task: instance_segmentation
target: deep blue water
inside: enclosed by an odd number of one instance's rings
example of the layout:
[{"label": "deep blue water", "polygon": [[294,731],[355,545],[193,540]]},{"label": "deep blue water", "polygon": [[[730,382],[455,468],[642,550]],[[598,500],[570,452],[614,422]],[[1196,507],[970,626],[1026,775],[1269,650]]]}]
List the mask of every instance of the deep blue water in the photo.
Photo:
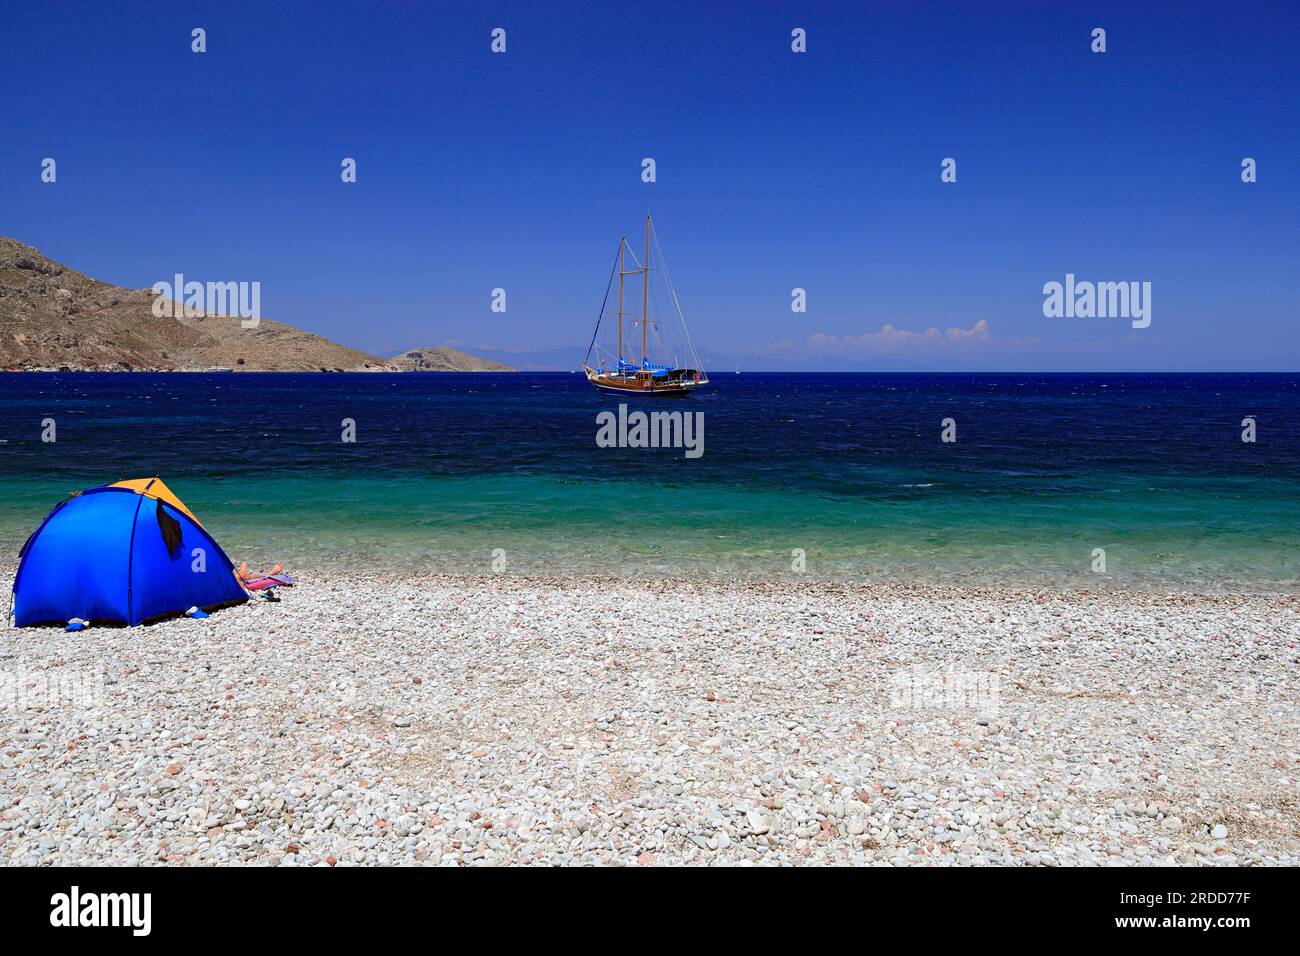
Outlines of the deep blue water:
[{"label": "deep blue water", "polygon": [[[596,447],[596,415],[620,403],[571,374],[23,374],[0,374],[0,539],[6,555],[67,491],[128,477],[159,473],[235,555],[311,563],[354,560],[416,564],[444,570],[488,570],[492,549],[503,548],[511,570],[790,576],[793,549],[804,550],[809,574],[862,578],[890,575],[931,580],[1055,581],[1089,586],[1161,583],[1248,590],[1293,586],[1300,560],[1300,375],[1092,375],[716,374],[708,391],[684,400],[629,400],[630,409],[704,413],[704,455],[692,461],[679,449],[611,449]],[[956,443],[940,441],[944,418],[956,420]],[[1106,549],[1107,572],[1092,572],[1094,548]],[[1244,417],[1257,421],[1257,441],[1242,442]],[[42,420],[54,419],[57,441],[41,442]],[[356,442],[341,441],[344,418],[356,421]]]}]

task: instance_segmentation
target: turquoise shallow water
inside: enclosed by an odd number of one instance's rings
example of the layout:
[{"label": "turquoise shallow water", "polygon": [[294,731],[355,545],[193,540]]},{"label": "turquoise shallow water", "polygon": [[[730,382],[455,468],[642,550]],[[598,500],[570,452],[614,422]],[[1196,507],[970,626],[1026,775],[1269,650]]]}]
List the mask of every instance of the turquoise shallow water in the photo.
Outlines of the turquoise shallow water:
[{"label": "turquoise shallow water", "polygon": [[[794,549],[805,551],[806,574],[853,579],[897,577],[926,582],[1069,583],[1092,587],[1185,582],[1216,589],[1276,589],[1296,584],[1293,561],[1300,550],[1296,506],[1276,497],[1264,499],[1246,517],[1206,514],[1203,482],[1190,481],[1159,487],[1121,484],[1095,494],[1032,500],[953,496],[938,483],[892,500],[833,499],[810,494],[711,487],[670,487],[634,482],[585,483],[542,476],[328,478],[259,475],[242,479],[172,480],[171,485],[214,531],[232,558],[309,565],[361,563],[467,573],[491,571],[495,549],[503,549],[507,570],[524,573],[706,574],[712,576],[793,577]],[[0,537],[12,547],[29,533],[31,522],[69,489],[52,482],[4,480],[0,489],[6,500]],[[609,517],[628,508],[629,499],[654,517],[654,532]],[[1093,548],[1106,550],[1107,574],[1092,573]],[[1133,498],[1142,498],[1142,523],[1133,522]]]},{"label": "turquoise shallow water", "polygon": [[[569,376],[280,376],[0,376],[10,394],[1,423],[0,542],[7,560],[51,506],[76,487],[158,472],[191,507],[236,561],[286,561],[292,566],[370,564],[475,574],[501,566],[513,573],[681,574],[792,580],[798,548],[812,577],[983,584],[1062,584],[1079,587],[1179,587],[1240,591],[1294,589],[1300,564],[1300,471],[1296,457],[1297,392],[1294,377],[1135,377],[748,376],[674,407],[705,413],[706,455],[693,462],[674,449],[601,449],[594,444],[596,412],[617,405]],[[1242,408],[1259,417],[1264,442],[1240,442]],[[959,421],[956,445],[937,440],[943,416]],[[58,442],[39,442],[39,419],[58,421]],[[340,443],[339,421],[357,421],[357,443]],[[1092,572],[1095,548],[1105,549],[1106,574]]]}]

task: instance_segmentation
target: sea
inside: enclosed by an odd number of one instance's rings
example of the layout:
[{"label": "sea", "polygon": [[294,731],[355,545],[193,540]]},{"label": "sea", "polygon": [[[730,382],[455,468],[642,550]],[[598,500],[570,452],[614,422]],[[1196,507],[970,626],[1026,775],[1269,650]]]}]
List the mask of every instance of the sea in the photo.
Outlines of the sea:
[{"label": "sea", "polygon": [[[1300,572],[1300,374],[803,374],[725,373],[689,399],[625,399],[595,391],[580,374],[0,373],[0,563],[12,563],[30,532],[69,492],[122,479],[158,475],[187,503],[234,561],[299,568],[385,568],[443,573],[874,581],[980,586],[1271,592],[1295,590]],[[702,455],[683,448],[604,447],[597,441],[601,412],[617,413],[621,402],[629,411],[690,413],[702,426]]]}]

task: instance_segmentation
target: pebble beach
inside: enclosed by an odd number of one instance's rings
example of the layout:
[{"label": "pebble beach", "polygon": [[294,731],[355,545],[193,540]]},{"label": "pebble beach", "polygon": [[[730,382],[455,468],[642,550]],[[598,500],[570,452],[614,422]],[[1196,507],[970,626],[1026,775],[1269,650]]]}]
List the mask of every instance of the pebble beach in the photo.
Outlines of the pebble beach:
[{"label": "pebble beach", "polygon": [[878,584],[421,575],[307,570],[283,598],[130,629],[7,628],[0,655],[0,859],[10,865],[677,865],[1298,865],[1300,861],[1300,600],[1291,595],[1213,595],[947,588]]}]

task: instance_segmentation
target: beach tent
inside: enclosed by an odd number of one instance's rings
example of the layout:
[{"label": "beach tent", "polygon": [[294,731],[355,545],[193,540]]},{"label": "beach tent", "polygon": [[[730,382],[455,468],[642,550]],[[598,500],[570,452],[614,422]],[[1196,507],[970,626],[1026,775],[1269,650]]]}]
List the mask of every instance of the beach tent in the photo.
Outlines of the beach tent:
[{"label": "beach tent", "polygon": [[235,578],[230,560],[190,511],[159,478],[131,480],[77,492],[53,509],[24,545],[13,589],[15,624],[20,627],[45,622],[67,623],[73,619],[113,621],[134,626],[153,617],[245,601],[248,596]]}]

